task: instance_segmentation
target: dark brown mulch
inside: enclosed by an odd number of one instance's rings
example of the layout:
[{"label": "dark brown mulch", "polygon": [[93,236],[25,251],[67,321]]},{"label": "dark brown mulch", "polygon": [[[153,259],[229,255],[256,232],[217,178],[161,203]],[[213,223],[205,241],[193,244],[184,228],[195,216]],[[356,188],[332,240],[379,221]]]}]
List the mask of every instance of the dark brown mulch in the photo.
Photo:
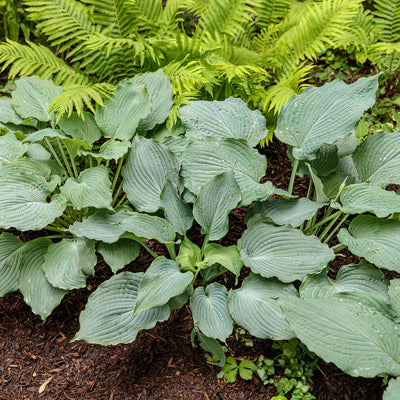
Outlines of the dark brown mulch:
[{"label": "dark brown mulch", "polygon": [[[9,294],[0,300],[0,399],[19,400],[43,399],[48,400],[129,400],[133,399],[164,400],[186,399],[195,400],[267,400],[277,394],[273,386],[264,386],[256,377],[250,382],[239,380],[233,384],[227,384],[216,376],[220,368],[207,364],[201,349],[193,349],[190,340],[190,332],[194,328],[188,307],[172,312],[170,320],[158,324],[154,329],[140,332],[134,343],[107,347],[71,341],[79,328],[79,314],[85,305],[87,298],[97,285],[111,276],[111,271],[100,258],[95,277],[88,279],[87,288],[71,291],[44,324],[38,316],[34,316],[18,292]],[[313,380],[313,393],[318,400],[344,400],[346,394],[352,400],[380,400],[383,392],[380,379],[351,378],[333,365],[324,363],[321,359]],[[289,179],[289,162],[285,156],[285,146],[276,142],[264,150],[269,166],[266,178],[285,190]],[[270,341],[254,340],[254,347],[247,347],[231,337],[227,343],[228,355],[255,360],[259,354],[274,357]],[[226,244],[236,243],[244,228],[243,219],[245,209],[240,209],[230,214],[230,234],[221,241]],[[141,256],[125,269],[133,271],[145,270],[152,258],[143,251]],[[307,179],[298,179],[295,194],[304,194],[308,187]],[[345,256],[334,263],[333,270],[346,263],[358,261],[344,252]],[[194,240],[199,240],[199,227],[193,227],[189,236]],[[160,246],[153,249],[158,252],[166,251]]]}]

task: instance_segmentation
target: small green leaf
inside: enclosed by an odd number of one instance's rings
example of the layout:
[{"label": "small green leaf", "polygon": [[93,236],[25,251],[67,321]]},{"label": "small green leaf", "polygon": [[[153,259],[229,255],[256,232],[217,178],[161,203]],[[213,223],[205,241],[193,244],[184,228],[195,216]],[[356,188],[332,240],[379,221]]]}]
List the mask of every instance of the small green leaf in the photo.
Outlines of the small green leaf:
[{"label": "small green leaf", "polygon": [[237,246],[233,245],[228,247],[225,247],[219,244],[213,243],[208,243],[204,250],[204,258],[203,262],[210,266],[216,263],[221,265],[228,270],[234,274],[238,276],[240,273],[243,264],[240,259],[240,253]]},{"label": "small green leaf", "polygon": [[183,293],[190,284],[193,278],[193,274],[190,272],[181,273],[178,262],[164,258],[166,257],[161,256],[154,260],[150,266],[146,271],[139,285],[137,295],[136,305],[134,311],[134,316],[144,311],[166,304],[170,299]]},{"label": "small green leaf", "polygon": [[176,256],[176,260],[180,265],[182,270],[194,271],[195,265],[201,261],[201,249],[197,245],[193,243],[185,236],[179,248],[179,253],[177,257]]},{"label": "small green leaf", "polygon": [[253,377],[253,371],[257,370],[256,369],[256,367],[254,363],[249,360],[242,360],[239,365],[238,367],[239,369],[239,373],[242,379],[247,380],[251,380]]},{"label": "small green leaf", "polygon": [[196,329],[193,329],[191,337],[192,341],[193,347],[196,347],[194,342],[197,337],[200,347],[207,353],[211,355],[207,360],[208,363],[222,367],[226,364],[226,358],[225,353],[223,347],[219,344],[218,340],[210,338],[206,336]]}]

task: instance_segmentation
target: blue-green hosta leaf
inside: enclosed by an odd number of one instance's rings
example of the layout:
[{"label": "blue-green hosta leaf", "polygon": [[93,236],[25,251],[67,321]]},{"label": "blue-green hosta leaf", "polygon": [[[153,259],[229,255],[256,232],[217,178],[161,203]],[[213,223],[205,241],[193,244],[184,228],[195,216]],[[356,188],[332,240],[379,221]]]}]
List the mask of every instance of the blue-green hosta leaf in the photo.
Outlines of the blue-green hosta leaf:
[{"label": "blue-green hosta leaf", "polygon": [[249,227],[238,241],[238,245],[243,263],[253,271],[267,278],[276,277],[284,282],[291,282],[297,279],[302,280],[307,274],[320,272],[327,266],[328,262],[335,257],[334,253],[326,244],[322,244],[316,236],[305,236],[301,231],[290,226],[275,226],[271,224],[258,223]]},{"label": "blue-green hosta leaf", "polygon": [[104,211],[98,211],[82,220],[82,222],[76,222],[67,229],[77,237],[83,237],[107,243],[112,243],[117,242],[120,236],[125,233],[125,230],[121,228],[119,224],[127,215],[125,212],[119,212],[115,214]]},{"label": "blue-green hosta leaf", "polygon": [[364,111],[371,107],[375,101],[375,95],[378,88],[378,75],[367,78],[360,78],[354,83],[349,85],[337,80],[319,87],[308,87],[305,92],[299,95],[292,96],[288,103],[281,108],[275,133],[278,139],[293,146],[293,155],[300,160],[312,160],[322,144],[333,144],[340,139],[351,136],[357,125]]},{"label": "blue-green hosta leaf", "polygon": [[194,286],[190,285],[185,289],[185,291],[179,295],[172,297],[167,303],[171,310],[176,310],[181,308],[186,304],[193,293],[193,287]]},{"label": "blue-green hosta leaf", "polygon": [[160,205],[164,212],[166,220],[174,227],[175,231],[183,235],[192,226],[193,222],[193,214],[191,209],[189,205],[182,201],[178,193],[177,187],[168,179],[161,193],[160,200],[161,200]]},{"label": "blue-green hosta leaf", "polygon": [[122,172],[124,179],[124,190],[127,194],[128,199],[138,211],[151,212],[157,211],[160,207],[160,196],[167,180],[168,179],[176,185],[179,186],[179,164],[175,158],[163,144],[152,140],[137,136],[134,140],[124,168]]},{"label": "blue-green hosta leaf", "polygon": [[341,267],[337,275],[335,280],[329,278],[325,271],[319,274],[307,276],[300,286],[300,295],[302,298],[313,297],[331,297],[336,294],[341,293],[350,293],[369,294],[380,298],[389,303],[388,290],[389,283],[382,271],[367,263],[363,262],[357,265],[353,264],[346,265]]},{"label": "blue-green hosta leaf", "polygon": [[397,379],[393,378],[390,380],[388,385],[383,395],[383,400],[397,400],[399,396],[400,390],[400,378],[398,377]]},{"label": "blue-green hosta leaf", "polygon": [[295,338],[295,335],[283,317],[281,309],[276,299],[292,296],[298,296],[297,292],[293,285],[289,284],[285,284],[275,279],[265,279],[256,274],[252,274],[243,281],[242,286],[238,289],[231,291],[228,296],[228,304],[229,310],[235,321],[238,324],[247,330],[254,336],[261,338],[278,340]]},{"label": "blue-green hosta leaf", "polygon": [[216,263],[221,265],[228,270],[234,274],[238,276],[240,272],[243,265],[242,261],[240,259],[240,254],[238,248],[234,245],[227,247],[221,245],[216,243],[208,243],[204,249],[204,258],[203,263],[207,265],[207,266],[211,266]]},{"label": "blue-green hosta leaf", "polygon": [[0,176],[12,175],[22,173],[24,174],[39,175],[47,180],[52,179],[58,179],[56,178],[51,178],[52,172],[50,168],[47,163],[35,160],[24,156],[19,158],[16,160],[9,163],[3,165],[0,169]]},{"label": "blue-green hosta leaf", "polygon": [[51,244],[45,257],[42,268],[48,281],[55,287],[67,290],[82,288],[86,286],[86,280],[88,275],[94,275],[94,268],[97,263],[97,258],[95,252],[95,246],[94,242],[84,238],[76,239],[62,239],[60,242]]},{"label": "blue-green hosta leaf", "polygon": [[209,236],[209,240],[219,240],[228,232],[228,213],[237,206],[241,199],[239,187],[235,180],[233,171],[230,170],[214,177],[200,189],[197,199],[194,204],[193,211],[194,218],[202,227]]},{"label": "blue-green hosta leaf", "polygon": [[112,243],[97,242],[97,251],[103,256],[104,260],[110,267],[113,273],[116,274],[116,273],[138,257],[140,253],[140,244],[134,240],[128,239],[120,239],[116,242]]},{"label": "blue-green hosta leaf", "polygon": [[151,99],[146,89],[144,84],[140,84],[129,82],[122,82],[115,91],[113,97],[105,102],[104,107],[97,107],[95,117],[97,124],[103,132],[105,137],[113,139],[130,140],[134,136],[140,120],[146,118],[149,114],[151,110]]},{"label": "blue-green hosta leaf", "polygon": [[161,256],[154,260],[144,274],[138,288],[135,310],[134,311],[134,316],[144,311],[166,304],[170,299],[183,293],[191,283],[194,276],[192,272],[186,272],[182,273],[177,262]]},{"label": "blue-green hosta leaf", "polygon": [[390,302],[397,315],[400,316],[400,279],[391,279],[388,291]]},{"label": "blue-green hosta leaf", "polygon": [[264,200],[273,194],[273,187],[271,183],[259,184],[260,180],[265,174],[267,165],[265,157],[261,156],[258,151],[250,147],[247,143],[242,140],[232,139],[218,139],[209,137],[205,139],[193,141],[183,152],[181,157],[182,163],[182,169],[181,174],[183,178],[185,186],[197,196],[202,186],[218,175],[229,170],[233,170],[237,184],[239,185],[241,194],[241,201],[239,206],[249,205],[255,200]]},{"label": "blue-green hosta leaf", "polygon": [[[169,136],[165,138],[161,141],[176,158],[180,160],[181,158],[182,153],[185,149],[191,142],[189,138],[184,135],[179,135],[181,136]],[[155,137],[154,140],[158,140]]]},{"label": "blue-green hosta leaf", "polygon": [[83,340],[89,343],[98,343],[104,345],[124,343],[129,343],[133,341],[140,330],[153,328],[157,322],[168,319],[170,312],[168,306],[164,306],[152,309],[139,314],[132,318],[133,312],[135,308],[139,285],[144,273],[123,272],[115,275],[100,285],[89,298],[85,309],[80,316],[80,329],[74,340]]},{"label": "blue-green hosta leaf", "polygon": [[17,139],[13,133],[9,132],[3,136],[0,136],[0,166],[12,162],[21,157],[27,152],[29,148],[29,144],[23,144]]},{"label": "blue-green hosta leaf", "polygon": [[87,112],[83,112],[84,118],[83,120],[75,111],[68,117],[63,116],[59,119],[58,124],[63,131],[68,135],[74,138],[86,141],[89,146],[92,146],[94,142],[100,139],[101,135],[101,131],[97,125],[94,117],[91,113]]},{"label": "blue-green hosta leaf", "polygon": [[354,184],[355,182],[355,178],[347,174],[335,173],[327,177],[322,177],[321,180],[323,187],[324,194],[330,199],[335,199],[342,188],[347,185]]},{"label": "blue-green hosta leaf", "polygon": [[102,158],[108,160],[115,159],[113,160],[118,160],[127,153],[131,146],[131,142],[127,140],[121,140],[123,141],[115,140],[108,140],[100,146],[98,153],[88,152],[83,152],[83,154],[89,154],[96,158]]},{"label": "blue-green hosta leaf", "polygon": [[18,276],[18,283],[19,289],[23,295],[25,302],[31,307],[33,312],[38,315],[44,320],[49,316],[55,307],[59,305],[67,291],[56,288],[51,285],[46,278],[42,268],[44,263],[44,259],[49,247],[52,243],[49,239],[43,238],[30,241],[24,245]]},{"label": "blue-green hosta leaf", "polygon": [[51,223],[62,214],[66,206],[67,200],[62,196],[58,194],[53,195],[48,203],[47,199],[51,194],[55,187],[54,182],[48,182],[44,177],[28,173],[19,172],[13,175],[9,174],[4,176],[0,175],[0,227],[6,229],[13,227],[19,230],[39,230]]},{"label": "blue-green hosta leaf", "polygon": [[23,142],[34,143],[43,141],[46,138],[54,138],[65,139],[69,137],[62,131],[57,129],[47,128],[44,129],[38,130],[29,134],[23,141]]},{"label": "blue-green hosta leaf", "polygon": [[400,375],[400,336],[396,324],[382,314],[359,302],[342,298],[313,298],[301,299],[294,297],[278,300],[283,310],[283,315],[300,340],[311,350],[327,362],[333,362],[346,373],[354,376],[373,377],[379,374],[386,373],[390,375]]},{"label": "blue-green hosta leaf", "polygon": [[27,156],[32,159],[42,161],[47,161],[51,159],[51,153],[48,152],[41,144],[37,143],[33,143],[27,146],[29,146],[28,152],[27,150],[26,155]]},{"label": "blue-green hosta leaf", "polygon": [[21,257],[21,250],[24,244],[18,237],[10,233],[3,232],[0,236],[0,297],[2,297],[6,294],[14,291],[18,289],[18,273]]},{"label": "blue-green hosta leaf", "polygon": [[175,230],[169,222],[162,218],[155,216],[134,212],[130,212],[128,216],[121,221],[118,225],[124,230],[133,233],[134,235],[148,239],[155,239],[162,243],[172,243],[175,239]]},{"label": "blue-green hosta leaf", "polygon": [[261,214],[266,217],[269,217],[275,224],[282,225],[290,224],[294,227],[300,226],[303,222],[312,218],[323,205],[323,203],[315,202],[306,198],[294,199],[288,199],[280,198],[278,199],[269,199],[264,202],[255,204],[246,215],[246,220],[258,214]]},{"label": "blue-green hosta leaf", "polygon": [[268,135],[265,118],[258,110],[254,111],[250,110],[246,104],[242,99],[231,97],[222,101],[190,101],[188,105],[179,108],[180,115],[188,137],[193,137],[199,139],[209,136],[217,138],[233,138],[246,140],[251,147],[255,146]]},{"label": "blue-green hosta leaf", "polygon": [[11,99],[8,97],[1,97],[0,100],[0,122],[5,124],[10,123],[17,125],[21,124],[23,123],[23,119],[16,113],[11,103]]},{"label": "blue-green hosta leaf", "polygon": [[81,172],[78,178],[69,178],[60,189],[61,193],[72,205],[75,209],[79,210],[88,207],[105,208],[112,209],[112,198],[111,183],[108,170],[104,165],[100,165],[100,166],[89,168]]},{"label": "blue-green hosta leaf", "polygon": [[222,341],[226,340],[233,330],[233,321],[228,309],[227,300],[226,288],[218,283],[212,283],[205,288],[203,286],[196,288],[190,300],[190,308],[192,313],[193,319],[202,333],[211,338],[218,339]]},{"label": "blue-green hosta leaf", "polygon": [[381,132],[374,135],[369,135],[366,139],[356,150],[353,155],[353,160],[361,181],[370,183],[377,186],[384,187],[390,184],[400,184],[400,131],[394,132]]},{"label": "blue-green hosta leaf", "polygon": [[394,192],[385,190],[373,185],[365,183],[356,184],[345,187],[340,196],[340,201],[342,205],[341,209],[344,213],[351,214],[361,214],[365,212],[371,212],[381,218],[383,218],[395,212],[400,212],[400,196]]},{"label": "blue-green hosta leaf", "polygon": [[35,76],[31,76],[29,77],[22,77],[15,82],[16,86],[16,90],[12,94],[12,98],[11,102],[16,112],[23,118],[28,118],[32,117],[40,121],[52,121],[54,124],[55,117],[53,112],[48,112],[51,102],[59,95],[63,92],[62,88],[53,84],[50,80],[43,80]]},{"label": "blue-green hosta leaf", "polygon": [[222,368],[226,363],[226,358],[224,349],[221,345],[218,340],[210,338],[203,334],[196,328],[192,329],[191,338],[192,344],[195,348],[197,342],[204,351],[208,363],[213,365],[217,365]]},{"label": "blue-green hosta leaf", "polygon": [[173,87],[169,79],[165,74],[162,69],[160,69],[154,72],[149,72],[142,74],[138,74],[130,80],[130,82],[139,83],[145,83],[147,91],[151,98],[152,106],[150,114],[145,118],[139,122],[138,130],[141,132],[145,132],[154,128],[158,124],[163,123],[168,117],[170,111],[174,103],[173,96]]},{"label": "blue-green hosta leaf", "polygon": [[388,220],[368,215],[360,215],[353,219],[349,226],[348,230],[343,228],[339,231],[338,236],[339,241],[347,246],[352,253],[363,258],[381,268],[392,270],[400,272],[400,266],[399,262],[400,256],[400,222],[393,220]]}]

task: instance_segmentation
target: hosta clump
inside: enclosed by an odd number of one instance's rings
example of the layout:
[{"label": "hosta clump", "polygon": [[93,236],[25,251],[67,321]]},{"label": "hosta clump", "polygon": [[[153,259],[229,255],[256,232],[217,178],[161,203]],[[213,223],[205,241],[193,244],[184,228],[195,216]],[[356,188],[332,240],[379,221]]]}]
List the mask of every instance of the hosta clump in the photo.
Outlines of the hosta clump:
[{"label": "hosta clump", "polygon": [[[24,243],[15,235],[5,231],[1,236],[1,295],[19,288],[34,312],[46,318],[69,290],[85,286],[87,276],[93,275],[97,250],[115,274],[91,295],[80,319],[81,326],[76,338],[94,343],[109,344],[133,342],[138,332],[168,318],[170,311],[189,303],[195,325],[194,335],[204,348],[211,349],[219,357],[218,364],[223,365],[225,357],[218,341],[225,341],[237,323],[259,338],[284,339],[298,337],[314,352],[353,375],[370,377],[379,374],[400,375],[400,337],[397,332],[400,315],[398,280],[388,282],[379,268],[400,270],[397,264],[400,232],[398,194],[386,189],[389,184],[400,184],[400,133],[377,133],[361,142],[355,135],[355,128],[364,111],[373,105],[379,77],[362,78],[350,86],[336,81],[319,88],[311,88],[294,98],[281,110],[276,133],[278,138],[288,144],[293,169],[288,191],[276,190],[270,182],[259,183],[267,168],[266,159],[253,147],[266,135],[264,119],[258,111],[250,111],[241,100],[232,98],[221,102],[193,101],[180,109],[181,123],[168,131],[164,124],[173,102],[172,86],[160,70],[122,82],[111,99],[93,115],[86,112],[84,122],[75,115],[57,121],[47,107],[59,89],[50,82],[32,78],[21,78],[11,99],[2,99],[0,119],[4,133],[0,138],[0,181],[1,227],[22,230],[43,230],[43,238]],[[228,233],[228,213],[235,208],[252,205],[246,217],[247,228],[236,245],[223,246],[218,242]],[[342,267],[334,281],[327,274],[328,264],[344,246],[368,262]],[[141,245],[156,258],[144,272],[118,272],[138,256]],[[297,172],[310,177],[310,185],[307,198],[298,199],[291,194]],[[204,237],[202,243],[194,243],[186,236],[195,221],[201,226]],[[158,256],[148,245],[147,238],[164,244],[170,257]],[[222,285],[221,274],[232,274],[240,284],[235,288]],[[239,280],[244,265],[251,270],[250,276]],[[298,291],[292,283],[296,280],[302,282]],[[329,247],[336,237],[341,243]]]}]

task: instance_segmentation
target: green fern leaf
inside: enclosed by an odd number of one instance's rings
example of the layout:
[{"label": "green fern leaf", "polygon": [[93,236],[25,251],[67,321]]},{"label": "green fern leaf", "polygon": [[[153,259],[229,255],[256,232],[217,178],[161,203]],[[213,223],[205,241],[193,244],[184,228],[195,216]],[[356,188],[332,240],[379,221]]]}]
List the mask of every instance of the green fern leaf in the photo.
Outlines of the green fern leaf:
[{"label": "green fern leaf", "polygon": [[375,0],[374,3],[376,10],[374,14],[376,17],[375,22],[380,31],[380,35],[379,40],[390,43],[399,42],[400,40],[400,0]]},{"label": "green fern leaf", "polygon": [[287,14],[292,6],[296,3],[296,0],[260,0],[255,3],[254,10],[256,15],[256,19],[255,23],[257,27],[265,29],[269,27],[272,24],[276,24],[280,22]]},{"label": "green fern leaf", "polygon": [[56,85],[70,86],[71,85],[88,85],[90,81],[82,72],[68,65],[60,58],[53,54],[47,47],[29,42],[27,46],[19,43],[11,41],[7,41],[6,43],[0,44],[0,63],[2,72],[9,67],[9,77],[12,79],[19,75],[26,75],[24,76],[36,75],[43,79],[53,79]]}]

